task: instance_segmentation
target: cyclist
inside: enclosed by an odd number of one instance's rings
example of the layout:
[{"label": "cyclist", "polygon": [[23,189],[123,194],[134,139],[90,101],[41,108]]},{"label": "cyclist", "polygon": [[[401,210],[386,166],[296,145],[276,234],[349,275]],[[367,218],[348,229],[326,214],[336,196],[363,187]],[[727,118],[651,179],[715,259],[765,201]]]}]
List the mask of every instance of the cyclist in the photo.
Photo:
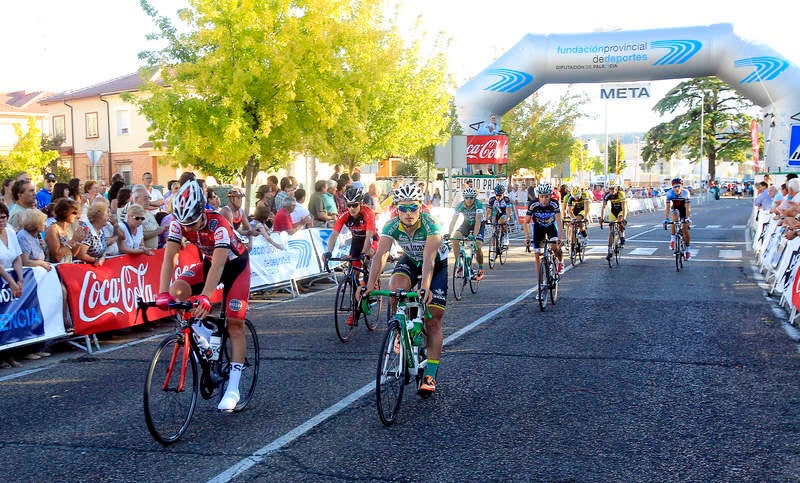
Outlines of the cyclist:
[{"label": "cyclist", "polygon": [[[527,223],[532,224],[533,240],[535,251],[535,259],[536,273],[538,273],[540,264],[540,257],[545,248],[542,243],[546,235],[551,240],[558,241],[559,228],[563,231],[563,223],[558,202],[552,199],[553,187],[549,183],[545,182],[538,185],[535,190],[537,199],[530,204],[526,213]],[[557,270],[559,274],[563,272],[562,252],[558,243],[552,246],[558,262]]]},{"label": "cyclist", "polygon": [[[166,308],[173,299],[184,301],[195,294],[197,305],[191,314],[202,321],[212,309],[210,299],[219,283],[224,285],[223,298],[226,302],[226,322],[232,348],[228,387],[218,406],[220,411],[232,411],[239,400],[239,382],[245,356],[246,346],[244,331],[244,321],[247,312],[250,284],[250,272],[249,257],[246,247],[236,235],[231,225],[225,217],[219,213],[204,209],[206,202],[203,190],[194,179],[184,184],[173,198],[173,213],[175,217],[170,224],[161,271],[159,295],[156,300],[158,307]],[[175,264],[184,239],[197,247],[202,255],[201,262],[183,271],[170,286],[170,281],[175,271]]]},{"label": "cyclist", "polygon": [[[463,216],[463,222],[456,231],[453,240],[454,253],[457,255],[460,250],[460,240],[466,236],[473,237],[476,242],[476,250],[475,254],[478,265],[478,270],[475,279],[479,281],[483,279],[484,275],[483,264],[482,245],[484,238],[484,230],[485,224],[483,219],[484,213],[484,208],[482,203],[476,199],[477,193],[474,188],[468,187],[462,191],[463,200],[456,205],[449,229],[448,234],[452,232],[460,212]],[[445,233],[444,238],[448,239],[449,235]]]},{"label": "cyclist", "polygon": [[[618,226],[620,239],[620,246],[624,246],[625,242],[624,230],[627,223],[626,219],[627,215],[627,206],[626,197],[624,191],[620,190],[616,180],[611,180],[609,187],[609,192],[604,196],[601,211],[600,222],[619,222]],[[613,255],[612,250],[610,246],[612,241],[611,231],[609,231],[608,243],[609,247],[608,253],[606,259],[610,260]],[[606,205],[610,205],[610,209],[607,218],[605,218]]]},{"label": "cyclist", "polygon": [[[685,222],[681,225],[685,240],[685,244],[686,250],[684,255],[686,260],[689,260],[690,254],[689,250],[690,242],[690,227],[691,223],[690,214],[690,193],[686,188],[682,188],[682,178],[674,178],[672,181],[672,190],[667,191],[666,198],[665,219],[664,224],[666,225],[670,220],[674,222],[680,221]],[[670,249],[674,250],[676,238],[676,230],[675,225],[671,225]]]},{"label": "cyclist", "polygon": [[[361,256],[371,257],[377,249],[378,237],[376,233],[375,216],[373,211],[363,204],[363,189],[351,187],[344,192],[347,210],[337,218],[331,234],[327,242],[327,248],[323,256],[326,268],[340,232],[346,225],[352,235],[349,257],[357,260],[351,262],[354,267],[362,267]],[[353,325],[354,319],[352,311],[347,320],[347,325]],[[356,272],[356,278],[360,273]],[[367,244],[366,240],[371,240]]]},{"label": "cyclist", "polygon": [[501,242],[504,247],[508,247],[508,221],[512,216],[513,204],[508,196],[505,195],[505,186],[501,184],[497,184],[494,188],[495,196],[488,201],[489,212],[491,213],[490,218],[495,230],[499,227],[502,231],[502,235]]},{"label": "cyclist", "polygon": [[441,240],[441,227],[434,217],[421,211],[423,192],[414,184],[406,184],[398,187],[393,193],[398,215],[391,219],[384,225],[368,282],[357,295],[359,301],[367,287],[373,287],[383,269],[393,242],[397,241],[405,254],[397,261],[389,282],[389,290],[409,290],[419,281],[420,291],[428,307],[432,317],[425,320],[425,331],[427,335],[427,362],[418,394],[427,397],[436,392],[436,377],[443,344],[442,318],[445,310],[447,294],[447,266],[448,248]]},{"label": "cyclist", "polygon": [[565,218],[574,217],[578,224],[578,228],[581,236],[585,238],[588,237],[584,221],[589,212],[591,200],[587,191],[583,190],[579,185],[574,185],[566,196],[562,205],[564,210],[563,217]]}]

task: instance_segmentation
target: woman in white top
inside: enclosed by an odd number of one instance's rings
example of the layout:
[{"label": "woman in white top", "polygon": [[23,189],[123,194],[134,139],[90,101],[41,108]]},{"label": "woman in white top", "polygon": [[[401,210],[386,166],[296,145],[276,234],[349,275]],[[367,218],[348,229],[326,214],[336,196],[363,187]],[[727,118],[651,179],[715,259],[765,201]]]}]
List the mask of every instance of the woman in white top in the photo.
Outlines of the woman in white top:
[{"label": "woman in white top", "polygon": [[138,254],[153,255],[153,250],[145,247],[143,244],[143,235],[142,224],[145,219],[145,210],[143,206],[138,204],[133,204],[128,206],[127,211],[127,219],[119,224],[120,238],[118,244],[120,253],[134,255]]},{"label": "woman in white top", "polygon": [[[9,211],[4,203],[0,203],[0,278],[4,279],[4,284],[9,285],[13,297],[20,297],[22,293],[22,287],[23,281],[21,251],[16,234],[12,227],[8,225]],[[12,272],[16,275],[16,279],[12,276]]]}]

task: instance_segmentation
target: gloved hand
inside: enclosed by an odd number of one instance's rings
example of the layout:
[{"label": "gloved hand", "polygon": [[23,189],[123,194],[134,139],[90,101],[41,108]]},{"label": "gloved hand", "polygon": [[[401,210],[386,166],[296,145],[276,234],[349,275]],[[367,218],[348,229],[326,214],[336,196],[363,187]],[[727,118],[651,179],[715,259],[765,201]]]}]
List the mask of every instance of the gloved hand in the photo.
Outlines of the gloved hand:
[{"label": "gloved hand", "polygon": [[450,239],[450,235],[449,234],[445,234],[442,236],[442,240],[444,241],[448,241]]},{"label": "gloved hand", "polygon": [[471,241],[475,240],[475,235],[473,234],[469,234],[467,238],[467,239]]},{"label": "gloved hand", "polygon": [[667,219],[666,218],[663,222],[664,229],[666,230],[668,223],[669,225],[669,220]]},{"label": "gloved hand", "polygon": [[155,303],[158,308],[165,309],[169,308],[169,303],[175,299],[167,292],[163,292],[158,294]]},{"label": "gloved hand", "polygon": [[685,221],[690,227],[692,224],[692,220],[690,218],[686,218]]},{"label": "gloved hand", "polygon": [[197,307],[199,309],[206,313],[210,312],[212,307],[210,300],[207,296],[201,294],[196,297]]}]

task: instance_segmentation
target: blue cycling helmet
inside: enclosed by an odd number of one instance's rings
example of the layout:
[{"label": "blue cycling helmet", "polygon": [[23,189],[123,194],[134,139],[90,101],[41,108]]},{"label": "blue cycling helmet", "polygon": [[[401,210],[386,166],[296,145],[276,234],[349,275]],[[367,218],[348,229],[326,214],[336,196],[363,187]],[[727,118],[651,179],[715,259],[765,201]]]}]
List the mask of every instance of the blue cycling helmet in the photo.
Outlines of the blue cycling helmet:
[{"label": "blue cycling helmet", "polygon": [[497,184],[494,188],[495,195],[500,196],[498,195],[503,195],[505,192],[505,187],[501,184]]}]

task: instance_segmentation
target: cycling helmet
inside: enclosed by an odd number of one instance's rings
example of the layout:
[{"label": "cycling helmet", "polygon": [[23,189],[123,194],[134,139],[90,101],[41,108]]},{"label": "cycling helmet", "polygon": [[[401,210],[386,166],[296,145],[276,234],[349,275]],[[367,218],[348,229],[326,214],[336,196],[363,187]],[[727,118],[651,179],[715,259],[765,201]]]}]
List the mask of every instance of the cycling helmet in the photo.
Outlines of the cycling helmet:
[{"label": "cycling helmet", "polygon": [[466,187],[462,192],[462,193],[465,198],[468,197],[475,197],[477,196],[477,192],[474,188],[470,187]]},{"label": "cycling helmet", "polygon": [[613,188],[617,188],[619,187],[618,183],[616,179],[612,179],[609,183],[608,185],[609,189]]},{"label": "cycling helmet", "polygon": [[182,225],[191,225],[197,222],[201,217],[204,211],[206,201],[203,190],[195,179],[187,182],[180,188],[173,201],[173,213],[176,220]]},{"label": "cycling helmet", "polygon": [[552,195],[553,191],[553,186],[548,183],[544,182],[546,183],[542,183],[537,186],[535,191],[537,196],[542,195]]},{"label": "cycling helmet", "polygon": [[497,184],[494,188],[495,195],[499,196],[504,194],[505,192],[505,186],[501,184]]},{"label": "cycling helmet", "polygon": [[683,185],[682,180],[682,179],[678,177],[675,177],[671,182],[671,183],[673,186],[677,184]]},{"label": "cycling helmet", "polygon": [[344,192],[344,197],[347,203],[358,203],[362,202],[363,198],[363,192],[361,188],[350,187]]},{"label": "cycling helmet", "polygon": [[573,197],[577,197],[580,196],[581,192],[581,187],[577,185],[576,185],[571,188],[570,192]]},{"label": "cycling helmet", "polygon": [[395,189],[393,193],[393,203],[399,203],[405,201],[412,201],[423,202],[423,193],[417,185],[411,184],[405,184]]}]

